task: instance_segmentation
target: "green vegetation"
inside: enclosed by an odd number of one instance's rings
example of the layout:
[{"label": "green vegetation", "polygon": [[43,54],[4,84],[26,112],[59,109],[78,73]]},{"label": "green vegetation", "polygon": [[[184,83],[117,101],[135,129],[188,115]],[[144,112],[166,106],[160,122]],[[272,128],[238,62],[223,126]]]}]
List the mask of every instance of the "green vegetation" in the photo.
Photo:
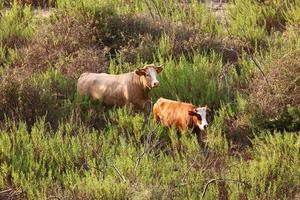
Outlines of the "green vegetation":
[{"label": "green vegetation", "polygon": [[[294,199],[300,195],[300,40],[300,1],[285,0],[279,1],[229,0],[221,22],[209,6],[198,1],[149,1],[131,0],[100,0],[12,1],[0,1],[0,199],[197,199]],[[176,130],[164,128],[150,120],[149,124],[145,124],[143,114],[128,108],[109,107],[79,96],[76,92],[76,81],[80,74],[86,71],[117,73],[124,73],[152,62],[165,64],[165,68],[158,78],[161,84],[151,92],[152,102],[161,97],[203,105],[207,104],[212,110],[209,129],[203,136],[207,147],[206,151],[200,148],[196,137],[190,131],[178,138]],[[34,14],[39,6],[49,6],[52,10],[49,18]]]}]

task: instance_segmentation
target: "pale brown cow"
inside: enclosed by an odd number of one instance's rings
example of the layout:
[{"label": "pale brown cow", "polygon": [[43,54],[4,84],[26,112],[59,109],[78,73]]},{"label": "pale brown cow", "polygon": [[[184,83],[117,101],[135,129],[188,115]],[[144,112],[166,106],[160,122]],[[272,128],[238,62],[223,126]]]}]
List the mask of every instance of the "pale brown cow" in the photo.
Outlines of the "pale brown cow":
[{"label": "pale brown cow", "polygon": [[132,72],[116,75],[104,73],[83,73],[78,80],[77,87],[79,94],[91,97],[93,99],[97,99],[108,105],[112,105],[123,106],[132,104],[136,108],[144,110],[148,109],[151,104],[149,95],[149,91],[153,88],[159,86],[159,82],[156,77],[163,69],[163,65],[157,66],[150,64],[143,67]]},{"label": "pale brown cow", "polygon": [[206,115],[208,108],[207,106],[203,107],[197,107],[192,104],[188,103],[180,102],[167,99],[163,98],[159,98],[153,107],[153,113],[154,119],[157,123],[161,123],[163,126],[170,127],[175,127],[178,131],[182,133],[188,129],[192,129],[197,134],[197,138],[202,147],[203,145],[201,137],[200,132],[204,130],[208,127],[208,123],[206,119]]}]

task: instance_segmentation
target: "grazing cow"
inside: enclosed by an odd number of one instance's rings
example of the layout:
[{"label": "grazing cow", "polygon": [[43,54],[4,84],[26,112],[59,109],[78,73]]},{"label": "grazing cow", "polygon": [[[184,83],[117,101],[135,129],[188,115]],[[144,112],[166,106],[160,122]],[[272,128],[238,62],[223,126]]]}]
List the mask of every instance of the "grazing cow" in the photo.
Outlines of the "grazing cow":
[{"label": "grazing cow", "polygon": [[203,107],[197,107],[191,104],[171,100],[163,98],[159,98],[157,102],[153,105],[153,115],[155,121],[160,123],[164,126],[169,127],[173,126],[179,131],[181,132],[190,128],[196,133],[198,137],[198,141],[202,143],[201,140],[200,132],[208,127],[208,123],[206,119],[206,115],[208,108],[207,106]]},{"label": "grazing cow", "polygon": [[116,75],[109,74],[103,73],[83,73],[78,80],[77,87],[79,94],[91,97],[93,99],[97,99],[108,105],[112,105],[123,106],[131,104],[136,108],[143,110],[146,110],[150,108],[151,103],[149,95],[149,91],[153,88],[159,86],[159,81],[157,80],[157,76],[163,69],[163,65],[157,66],[153,64],[149,64],[132,72]]}]

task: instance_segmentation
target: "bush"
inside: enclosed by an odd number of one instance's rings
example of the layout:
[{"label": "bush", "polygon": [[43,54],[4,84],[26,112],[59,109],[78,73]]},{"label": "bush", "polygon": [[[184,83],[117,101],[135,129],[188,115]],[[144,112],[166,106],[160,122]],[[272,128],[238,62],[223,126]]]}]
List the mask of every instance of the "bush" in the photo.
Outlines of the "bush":
[{"label": "bush", "polygon": [[158,77],[161,83],[159,87],[153,90],[153,94],[155,98],[163,97],[175,100],[179,100],[193,103],[196,105],[202,105],[208,104],[209,108],[215,109],[219,107],[222,101],[229,101],[231,94],[226,94],[225,91],[230,85],[230,78],[228,78],[228,85],[220,85],[220,88],[217,84],[217,81],[221,72],[222,63],[218,55],[214,54],[208,56],[205,54],[198,54],[193,57],[193,61],[189,62],[185,57],[181,57],[179,62],[175,63],[172,59],[165,62],[165,66],[163,71]]},{"label": "bush", "polygon": [[[80,0],[76,2],[70,2],[66,1],[60,5],[69,15],[80,17],[92,22],[92,30],[95,30],[95,36],[98,43],[109,51],[111,58],[117,58],[118,54],[122,56],[122,62],[133,64],[140,61],[149,63],[153,62],[158,52],[166,58],[172,55],[176,60],[183,54],[188,57],[192,55],[195,51],[209,52],[213,51],[218,52],[223,55],[224,63],[229,62],[237,62],[238,58],[243,50],[247,49],[248,52],[249,45],[237,39],[230,41],[227,37],[219,39],[215,33],[208,33],[205,29],[213,23],[210,20],[214,21],[208,10],[204,8],[202,4],[195,2],[191,5],[187,4],[190,11],[188,16],[190,21],[183,23],[178,23],[172,18],[154,19],[147,15],[133,12],[126,13],[118,10],[117,6],[106,1],[100,3],[96,3],[92,0],[82,2]],[[197,23],[192,24],[195,14],[201,25]],[[169,45],[167,52],[162,52],[165,43]],[[136,3],[137,9],[146,9],[138,3]],[[177,13],[173,10],[174,18]],[[128,3],[120,2],[123,5]],[[163,5],[163,2],[158,3]]]},{"label": "bush", "polygon": [[[273,60],[270,64],[267,71],[266,75],[267,83],[264,77],[260,75],[256,76],[251,85],[251,92],[250,94],[252,103],[258,108],[257,113],[260,113],[261,117],[259,120],[261,125],[265,124],[274,123],[278,123],[282,120],[280,116],[284,117],[286,114],[292,117],[289,113],[283,114],[283,113],[288,111],[287,109],[289,106],[294,107],[299,109],[300,105],[300,84],[299,80],[300,74],[300,59],[299,61],[300,51],[298,50],[294,50],[285,55],[278,59]],[[285,127],[276,127],[282,129],[291,126],[295,128],[298,127],[290,124],[285,124]],[[297,115],[294,115],[295,119],[297,122]],[[293,123],[292,119],[289,123]]]},{"label": "bush", "polygon": [[87,71],[96,72],[101,72],[106,71],[107,66],[107,62],[104,56],[105,52],[100,48],[99,48],[94,38],[95,36],[95,32],[91,31],[91,25],[87,20],[81,19],[81,20],[71,17],[59,15],[57,19],[53,19],[52,24],[43,26],[35,35],[32,39],[31,43],[26,47],[21,49],[19,53],[24,56],[18,62],[13,65],[13,67],[22,67],[31,72],[31,73],[38,72],[44,72],[49,68],[53,68],[58,70],[66,76],[74,78],[78,78],[80,74]]},{"label": "bush", "polygon": [[32,21],[33,17],[32,12],[29,7],[22,8],[16,4],[13,4],[12,8],[4,12],[4,14],[0,13],[0,66],[13,62],[16,58],[16,54],[15,50],[25,45],[30,39],[33,33]]},{"label": "bush", "polygon": [[57,127],[60,120],[64,119],[71,112],[67,100],[72,98],[75,92],[75,85],[73,81],[63,76],[55,71],[49,71],[43,74],[39,74],[27,75],[19,71],[14,73],[12,70],[6,70],[7,74],[3,74],[1,80],[0,93],[0,119],[4,121],[4,118],[12,118],[18,121],[21,120],[25,120],[29,128],[32,126],[39,117],[45,116],[47,122],[49,122],[53,128]]},{"label": "bush", "polygon": [[295,11],[299,8],[300,5],[298,1],[290,1],[286,0],[280,1],[266,1],[244,0],[234,0],[234,6],[229,7],[229,16],[230,34],[237,36],[242,39],[251,42],[254,47],[258,46],[263,48],[267,47],[267,37],[277,31],[283,32],[286,28],[287,22],[291,24],[297,23],[297,15]]},{"label": "bush", "polygon": [[[275,133],[274,135],[269,133],[261,133],[261,136],[258,136],[252,141],[253,145],[253,151],[252,153],[253,159],[247,162],[242,162],[238,168],[233,167],[231,173],[235,178],[244,177],[241,179],[249,184],[246,196],[250,199],[292,199],[300,183],[298,177],[300,172],[295,168],[300,161],[299,158],[299,133],[283,134]],[[237,191],[231,194],[234,196],[238,195],[240,190],[236,187]]]}]

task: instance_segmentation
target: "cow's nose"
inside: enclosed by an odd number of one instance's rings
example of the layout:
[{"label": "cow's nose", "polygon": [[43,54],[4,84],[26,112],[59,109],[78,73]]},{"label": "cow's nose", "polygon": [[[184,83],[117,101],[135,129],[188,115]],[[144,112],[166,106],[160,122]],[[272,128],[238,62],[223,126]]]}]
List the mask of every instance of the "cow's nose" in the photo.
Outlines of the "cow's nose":
[{"label": "cow's nose", "polygon": [[204,129],[207,129],[208,127],[207,123],[205,126],[204,124]]},{"label": "cow's nose", "polygon": [[153,87],[155,87],[159,86],[159,82],[157,81],[158,82],[153,82]]}]

